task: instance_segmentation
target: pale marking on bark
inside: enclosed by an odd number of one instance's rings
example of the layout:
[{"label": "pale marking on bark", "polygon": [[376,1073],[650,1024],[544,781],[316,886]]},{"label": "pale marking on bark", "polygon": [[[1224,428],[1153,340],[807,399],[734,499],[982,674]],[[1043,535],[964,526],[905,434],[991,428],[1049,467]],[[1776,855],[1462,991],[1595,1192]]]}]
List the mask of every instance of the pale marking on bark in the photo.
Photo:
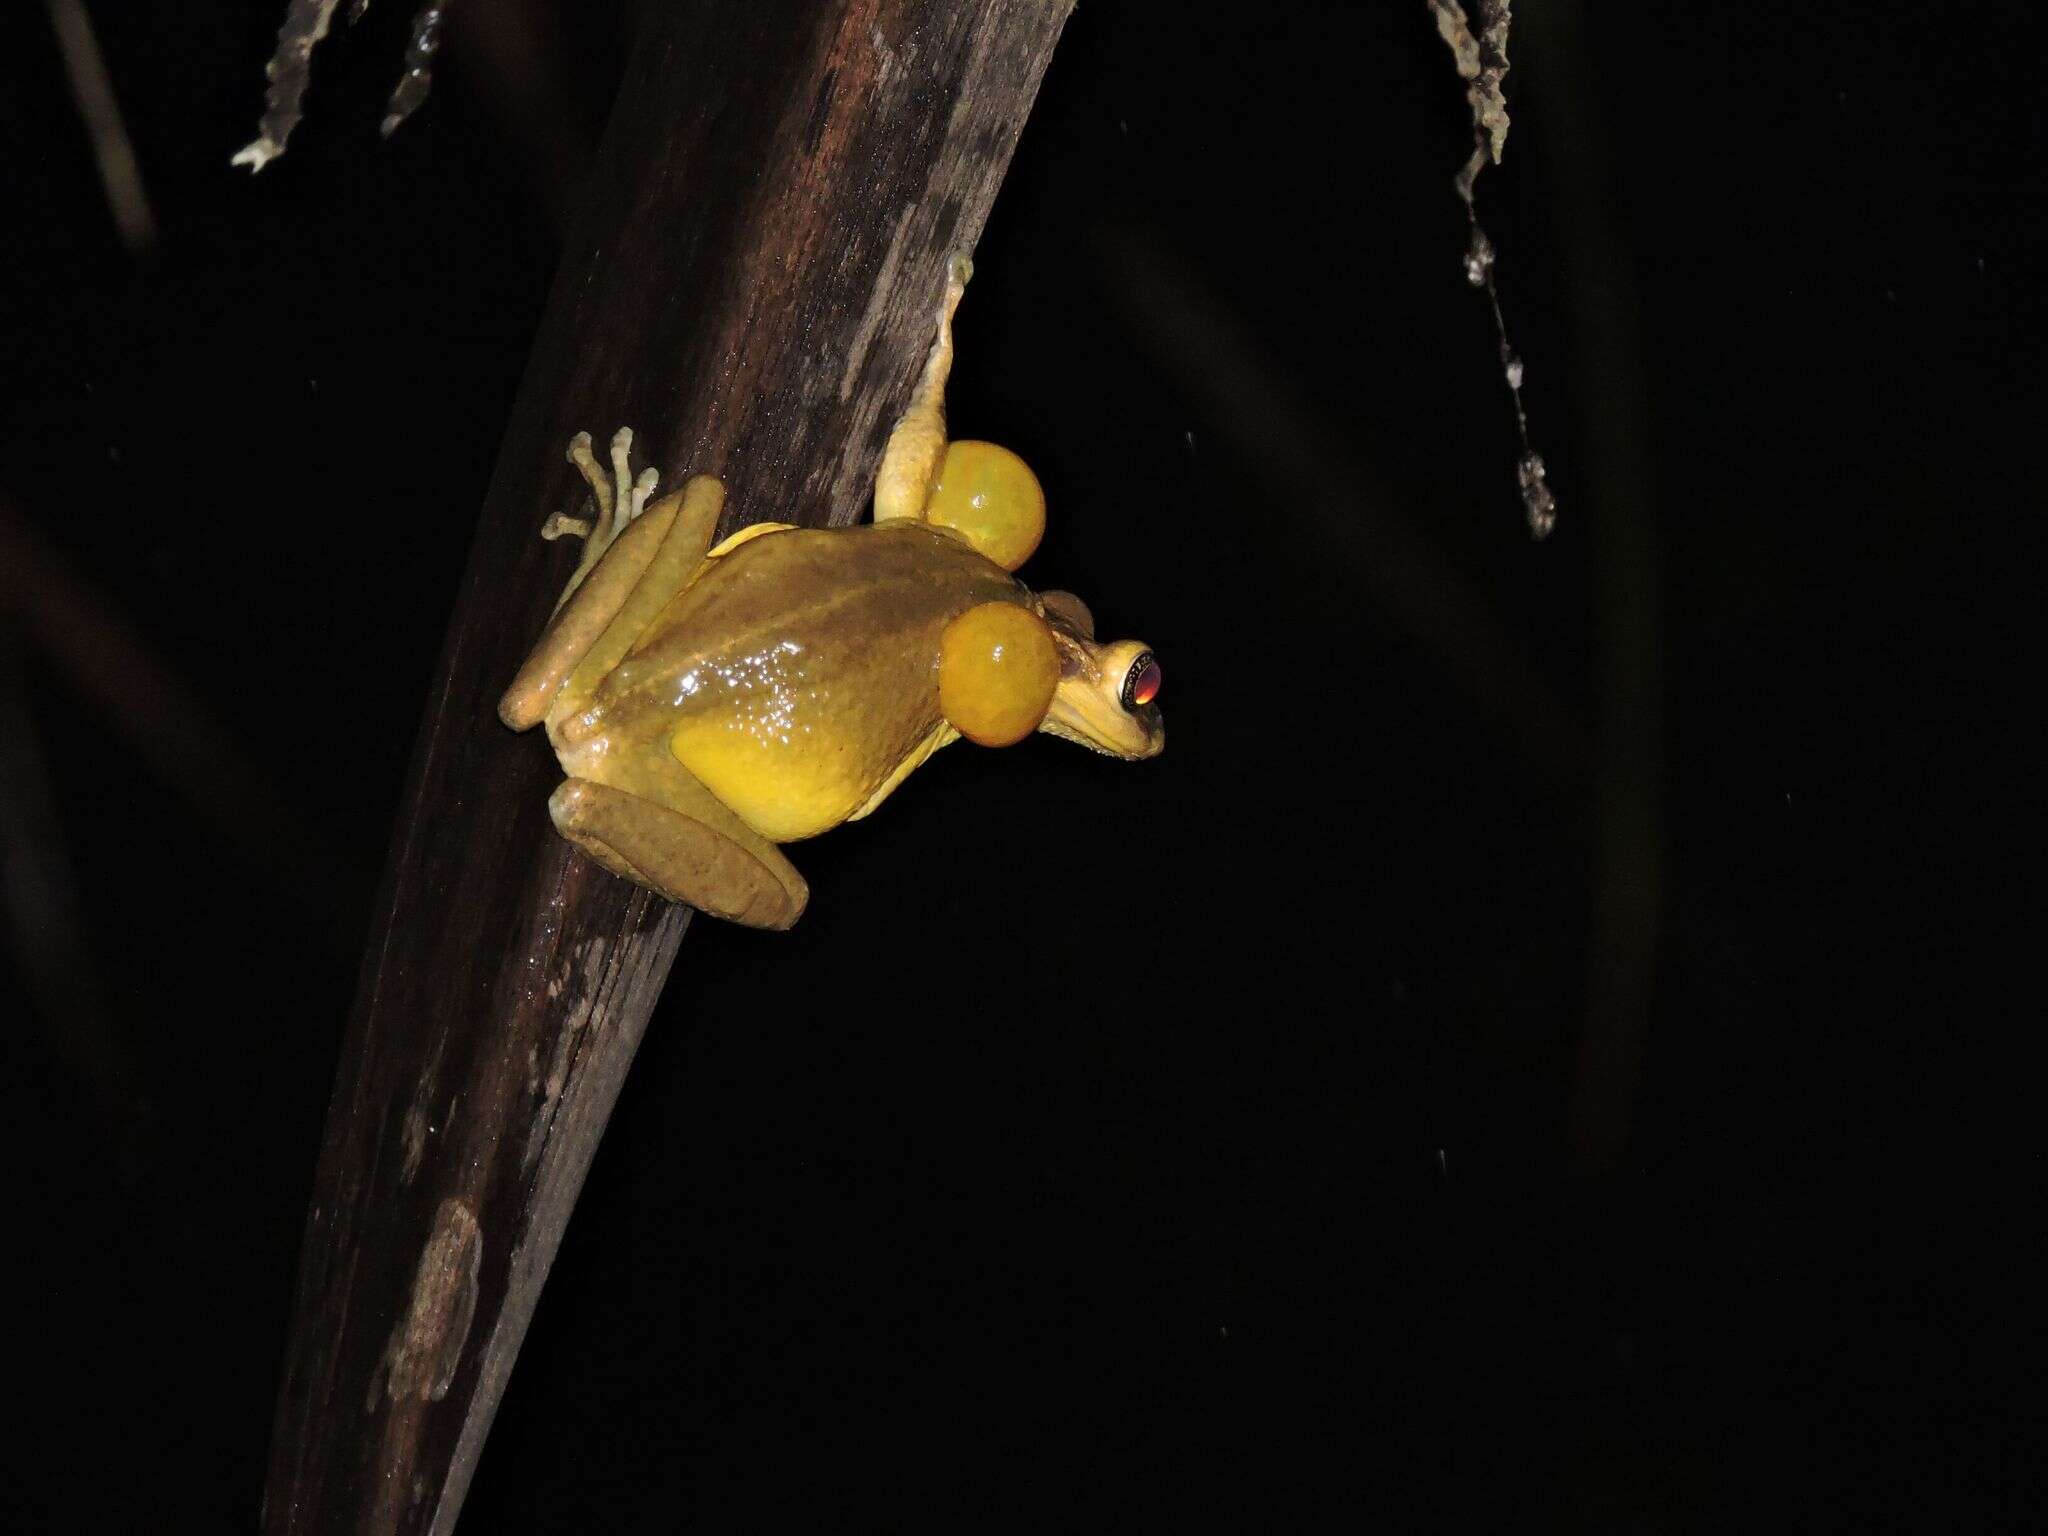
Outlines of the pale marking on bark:
[{"label": "pale marking on bark", "polygon": [[374,1411],[380,1395],[393,1403],[440,1401],[453,1380],[476,1311],[483,1247],[477,1219],[467,1205],[453,1198],[441,1201],[434,1226],[422,1250],[408,1310],[395,1326],[377,1371],[373,1375],[365,1411]]},{"label": "pale marking on bark", "polygon": [[[429,1536],[451,1536],[475,1464],[560,1240],[562,1226],[575,1202],[590,1163],[587,1151],[582,1156],[554,1155],[540,1160],[526,1225],[515,1234],[502,1308],[478,1349],[477,1384],[454,1454]],[[657,978],[674,954],[680,933],[690,916],[688,908],[672,907],[650,929],[623,937],[615,954],[612,985],[605,987],[597,1027],[619,1029],[622,1000],[651,997],[660,990]],[[596,1055],[593,1071],[578,1078],[578,1089],[563,1105],[559,1138],[572,1147],[593,1145],[608,1116],[630,1057],[630,1049],[623,1057]],[[641,1010],[639,1027],[645,1029],[646,1011]]]},{"label": "pale marking on bark", "polygon": [[878,108],[889,106],[893,97],[909,86],[919,47],[914,39],[906,39],[900,47],[890,47],[878,26],[870,29],[870,43],[877,57],[873,99]]},{"label": "pale marking on bark", "polygon": [[877,95],[885,91],[892,77],[901,73],[894,50],[887,43],[879,27],[871,27],[869,40],[878,60],[875,78]]},{"label": "pale marking on bark", "polygon": [[888,313],[890,299],[893,294],[895,273],[900,261],[916,206],[912,203],[905,205],[898,219],[871,293],[870,301],[849,345],[847,363],[839,388],[839,399],[843,402],[850,400],[859,374],[870,352],[872,343]]},{"label": "pale marking on bark", "polygon": [[[530,1171],[543,1148],[568,1079],[570,1063],[596,1008],[603,985],[607,939],[598,935],[580,945],[566,975],[550,983],[550,996],[557,995],[557,988],[573,979],[580,992],[557,1036],[540,1103],[536,1106],[522,1153],[522,1171]],[[537,1055],[529,1060],[530,1069],[537,1074]]]},{"label": "pale marking on bark", "polygon": [[435,1131],[430,1116],[430,1102],[436,1089],[439,1064],[447,1043],[445,1036],[437,1043],[434,1055],[421,1075],[401,1122],[402,1159],[400,1170],[401,1187],[408,1185],[416,1177],[422,1164],[428,1137]]},{"label": "pale marking on bark", "polygon": [[400,1172],[400,1185],[409,1185],[418,1172],[422,1162],[429,1129],[424,1105],[416,1097],[406,1111],[402,1128],[403,1156]]}]

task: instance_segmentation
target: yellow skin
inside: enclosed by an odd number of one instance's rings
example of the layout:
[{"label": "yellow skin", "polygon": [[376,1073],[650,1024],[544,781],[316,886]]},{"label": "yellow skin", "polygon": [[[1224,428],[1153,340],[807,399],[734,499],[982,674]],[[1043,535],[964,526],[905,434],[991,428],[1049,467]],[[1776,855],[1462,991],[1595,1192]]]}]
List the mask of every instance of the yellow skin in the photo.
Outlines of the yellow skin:
[{"label": "yellow skin", "polygon": [[1035,595],[1010,573],[1035,549],[1044,525],[1043,493],[1022,460],[993,444],[946,441],[942,394],[952,358],[951,318],[972,269],[955,257],[925,373],[883,456],[872,525],[826,531],[756,523],[712,548],[724,487],[705,475],[651,504],[654,470],[631,476],[629,430],[614,437],[608,478],[581,433],[569,451],[591,485],[597,519],[552,518],[542,534],[583,536],[586,550],[551,623],[498,707],[514,730],[544,722],[566,777],[549,801],[556,828],[606,867],[667,897],[753,927],[789,928],[805,907],[808,887],[777,847],[868,815],[932,752],[962,737],[1001,746],[1040,729],[1127,760],[1156,756],[1165,744],[1150,650],[1135,640],[1097,644],[1087,607],[1069,593]]}]

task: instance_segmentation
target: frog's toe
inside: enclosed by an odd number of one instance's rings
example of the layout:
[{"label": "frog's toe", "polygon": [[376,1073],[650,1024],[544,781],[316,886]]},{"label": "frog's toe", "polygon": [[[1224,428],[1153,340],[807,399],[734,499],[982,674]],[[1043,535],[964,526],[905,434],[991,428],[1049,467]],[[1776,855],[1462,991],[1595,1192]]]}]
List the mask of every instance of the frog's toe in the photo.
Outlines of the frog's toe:
[{"label": "frog's toe", "polygon": [[792,927],[807,903],[808,888],[793,869],[774,870],[750,849],[697,820],[649,800],[587,779],[571,778],[561,784],[550,799],[550,814],[559,832],[604,867],[673,900],[745,926],[778,930]]},{"label": "frog's toe", "polygon": [[594,521],[558,514],[550,520],[543,537],[557,537],[571,531],[595,537],[602,546],[642,514],[660,478],[657,470],[647,466],[635,478],[630,463],[634,435],[630,427],[620,427],[609,444],[609,470],[598,462],[590,433],[581,430],[572,437],[566,457],[582,474],[598,513]]},{"label": "frog's toe", "polygon": [[[632,473],[630,459],[634,433],[629,427],[620,427],[615,434],[609,447],[614,484],[613,501],[617,510],[612,529],[614,536],[642,513],[659,479],[658,471],[651,467],[644,468],[636,478]],[[588,443],[587,434],[582,434],[584,442]]]}]

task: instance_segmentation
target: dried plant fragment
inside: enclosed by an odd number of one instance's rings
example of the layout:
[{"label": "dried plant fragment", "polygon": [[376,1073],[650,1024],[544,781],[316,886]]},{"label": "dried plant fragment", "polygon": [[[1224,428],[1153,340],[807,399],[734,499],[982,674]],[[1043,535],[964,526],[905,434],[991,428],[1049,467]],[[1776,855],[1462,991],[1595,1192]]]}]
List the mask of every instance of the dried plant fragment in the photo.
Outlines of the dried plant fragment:
[{"label": "dried plant fragment", "polygon": [[1494,272],[1496,251],[1477,218],[1473,184],[1487,163],[1501,162],[1510,124],[1502,85],[1509,68],[1507,53],[1511,0],[1477,0],[1481,28],[1476,35],[1459,0],[1427,0],[1441,37],[1452,52],[1457,73],[1465,80],[1474,129],[1474,150],[1453,182],[1466,211],[1472,235],[1463,261],[1467,281],[1485,291],[1495,324],[1504,378],[1512,395],[1521,442],[1518,482],[1531,536],[1541,540],[1555,527],[1557,500],[1546,484],[1544,462],[1533,448],[1521,389],[1525,367],[1508,340]]},{"label": "dried plant fragment", "polygon": [[327,34],[338,0],[291,0],[273,57],[266,67],[266,109],[259,125],[259,137],[232,157],[232,165],[247,165],[255,173],[284,152],[287,139],[301,117],[301,102],[309,79],[311,55]]},{"label": "dried plant fragment", "polygon": [[400,79],[390,98],[386,114],[380,125],[380,133],[387,138],[426,100],[432,84],[432,60],[440,45],[444,5],[438,0],[426,0],[415,16]]},{"label": "dried plant fragment", "polygon": [[[302,115],[301,103],[309,80],[312,55],[327,34],[339,0],[290,0],[275,54],[265,69],[269,84],[258,138],[235,155],[232,162],[258,171],[284,153],[288,137]],[[432,61],[440,45],[446,0],[424,0],[414,17],[399,80],[392,93],[379,131],[388,138],[427,98],[432,84]],[[349,16],[351,26],[361,20],[370,0],[353,0]]]},{"label": "dried plant fragment", "polygon": [[1452,50],[1458,74],[1468,82],[1467,97],[1480,140],[1458,183],[1461,193],[1469,203],[1471,186],[1489,155],[1496,165],[1501,161],[1510,124],[1501,82],[1509,69],[1506,48],[1510,19],[1510,0],[1478,0],[1483,22],[1481,34],[1475,38],[1459,0],[1429,0],[1441,37]]}]

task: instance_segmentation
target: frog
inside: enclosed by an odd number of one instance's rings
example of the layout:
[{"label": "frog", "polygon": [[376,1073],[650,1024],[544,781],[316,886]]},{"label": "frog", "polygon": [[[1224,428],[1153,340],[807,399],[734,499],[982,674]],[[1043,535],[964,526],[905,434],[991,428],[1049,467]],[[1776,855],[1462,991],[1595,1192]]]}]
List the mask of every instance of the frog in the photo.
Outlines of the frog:
[{"label": "frog", "polygon": [[873,814],[934,753],[961,739],[998,748],[1044,732],[1120,760],[1149,760],[1164,751],[1160,661],[1140,640],[1098,641],[1088,605],[1068,591],[1034,592],[1014,574],[1040,543],[1046,522],[1044,489],[1022,457],[989,441],[948,439],[944,395],[954,358],[953,321],[973,265],[961,254],[949,259],[933,342],[879,463],[870,522],[832,529],[759,521],[713,543],[727,492],[718,478],[700,473],[661,498],[655,469],[632,470],[632,431],[619,429],[601,466],[588,433],[577,433],[568,452],[588,486],[591,516],[553,515],[541,536],[582,540],[582,554],[543,632],[499,702],[499,720],[517,732],[543,724],[564,777],[547,802],[554,829],[601,866],[668,899],[750,928],[788,930],[807,908],[810,888],[781,848]]}]

